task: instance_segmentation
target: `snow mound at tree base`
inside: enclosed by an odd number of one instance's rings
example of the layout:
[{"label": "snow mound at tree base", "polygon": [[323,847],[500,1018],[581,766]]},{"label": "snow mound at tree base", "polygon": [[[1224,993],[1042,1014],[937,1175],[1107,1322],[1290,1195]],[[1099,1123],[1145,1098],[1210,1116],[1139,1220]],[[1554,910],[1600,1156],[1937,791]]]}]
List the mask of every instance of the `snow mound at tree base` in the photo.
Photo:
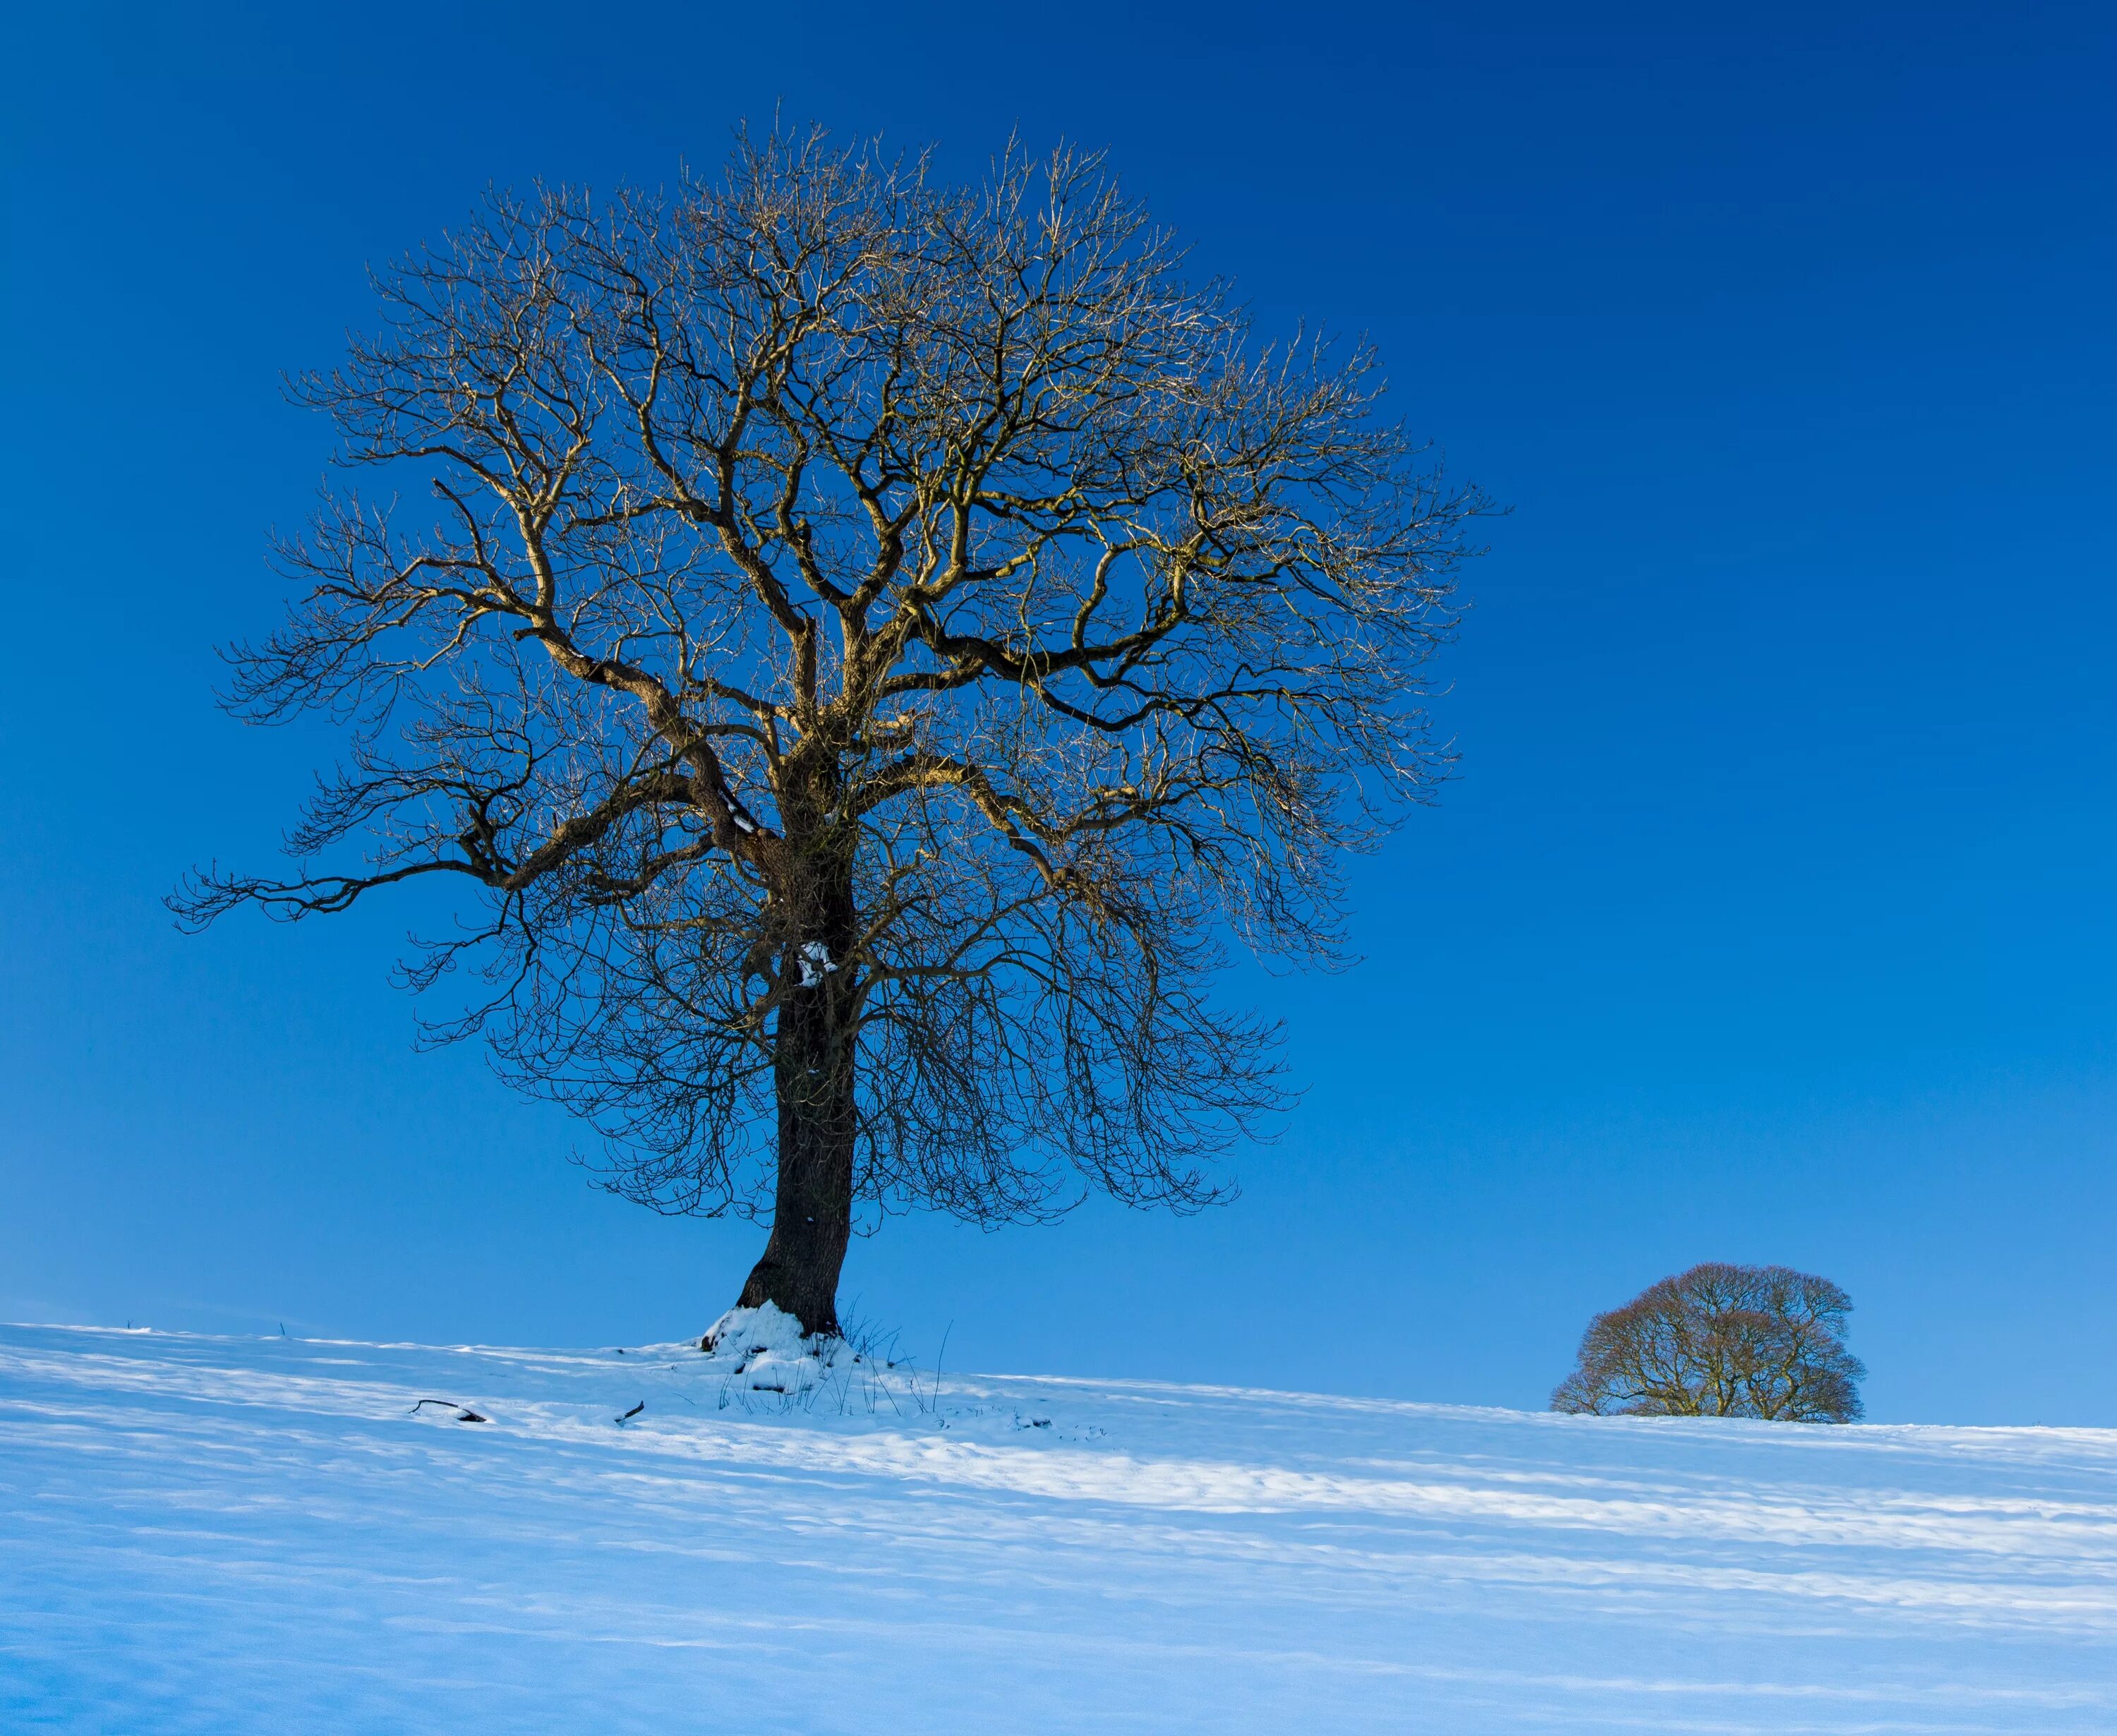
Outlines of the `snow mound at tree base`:
[{"label": "snow mound at tree base", "polygon": [[0,1730],[171,1732],[1237,1732],[1515,1736],[1558,1733],[2099,1733],[2117,1730],[2117,1431],[1856,1426],[1587,1418],[1142,1382],[905,1374],[752,1318],[724,1321],[710,1355],[690,1342],[584,1351],[445,1348],[0,1326]]},{"label": "snow mound at tree base", "polygon": [[800,1322],[768,1301],[757,1307],[730,1309],[702,1337],[699,1346],[727,1383],[752,1392],[799,1397],[817,1390],[834,1374],[843,1374],[860,1360],[856,1350],[842,1336],[805,1334]]}]

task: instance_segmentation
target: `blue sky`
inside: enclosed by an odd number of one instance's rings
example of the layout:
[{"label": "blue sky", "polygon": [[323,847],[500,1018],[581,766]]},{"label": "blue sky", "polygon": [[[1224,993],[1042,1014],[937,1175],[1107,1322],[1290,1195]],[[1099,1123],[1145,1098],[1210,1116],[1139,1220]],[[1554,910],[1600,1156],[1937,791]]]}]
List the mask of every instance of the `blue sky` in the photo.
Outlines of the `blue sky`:
[{"label": "blue sky", "polygon": [[2107,1249],[2117,1189],[2117,702],[2111,685],[2116,162],[2107,124],[2117,26],[2106,8],[1573,9],[1104,9],[626,7],[617,25],[576,7],[163,9],[90,5],[18,18],[7,78],[4,504],[12,576],[0,724],[0,1314],[459,1341],[630,1342],[697,1331],[730,1299],[759,1244],[749,1226],[664,1221],[587,1189],[560,1115],[510,1098],[471,1051],[414,1054],[412,1006],[385,980],[408,907],[287,929],[239,919],[185,940],[157,901],[195,860],[265,864],[327,736],[243,730],[213,709],[214,646],[273,619],[263,533],[301,518],[328,450],[325,430],[279,401],[277,371],[326,361],[369,308],[362,268],[437,231],[494,182],[649,180],[717,159],[737,118],[786,116],[922,144],[967,174],[1008,134],[1108,146],[1121,173],[1278,328],[1305,314],[1377,340],[1404,414],[1501,501],[1440,711],[1462,755],[1459,781],[1354,876],[1357,969],[1296,981],[1238,973],[1226,991],[1281,1013],[1304,1100],[1278,1144],[1243,1154],[1238,1205],[1181,1222],[1091,1208],[1058,1228],[994,1235],[902,1219],[853,1250],[845,1295],[950,1364],[1293,1385],[1461,1402],[1541,1405],[1589,1314],[1700,1258],[1788,1262],[1846,1285],[1875,1419],[2117,1424],[2117,1287]]}]

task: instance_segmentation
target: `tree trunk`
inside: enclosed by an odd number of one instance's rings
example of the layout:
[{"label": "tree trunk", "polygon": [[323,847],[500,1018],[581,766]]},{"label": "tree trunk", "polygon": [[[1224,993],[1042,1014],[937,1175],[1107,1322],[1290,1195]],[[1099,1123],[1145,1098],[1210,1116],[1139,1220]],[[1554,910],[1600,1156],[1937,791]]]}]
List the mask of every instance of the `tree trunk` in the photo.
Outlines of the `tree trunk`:
[{"label": "tree trunk", "polygon": [[805,955],[797,944],[795,965],[800,976],[781,1007],[777,1024],[775,1068],[778,1118],[778,1163],[773,1228],[764,1253],[749,1276],[736,1305],[753,1308],[768,1301],[799,1319],[806,1333],[838,1334],[834,1300],[851,1235],[855,1136],[854,972],[845,961],[854,926],[849,874],[837,895],[825,901],[830,914],[809,930],[819,953]]}]

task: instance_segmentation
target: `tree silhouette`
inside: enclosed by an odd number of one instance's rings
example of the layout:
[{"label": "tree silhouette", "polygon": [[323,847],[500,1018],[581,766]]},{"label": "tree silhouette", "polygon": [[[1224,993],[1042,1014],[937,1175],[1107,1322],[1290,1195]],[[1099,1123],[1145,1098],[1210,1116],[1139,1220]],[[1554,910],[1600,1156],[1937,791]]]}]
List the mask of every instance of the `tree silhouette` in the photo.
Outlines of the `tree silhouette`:
[{"label": "tree silhouette", "polygon": [[349,488],[328,490],[311,533],[279,550],[299,595],[284,628],[233,653],[232,709],[261,722],[320,712],[349,725],[348,755],[290,837],[297,859],[364,844],[362,861],[283,880],[205,872],[173,901],[196,924],[247,903],[287,918],[343,910],[384,886],[427,876],[473,891],[474,916],[408,962],[417,988],[469,964],[483,986],[437,1037],[486,1036],[508,1078],[584,1115],[604,1136],[604,1184],[660,1211],[771,1217],[768,1244],[739,1297],[834,1331],[836,1285],[858,1210],[926,1205],[985,1223],[1049,1217],[1098,1187],[1129,1203],[1192,1209],[1220,1194],[1211,1162],[1280,1101],[1272,1026],[1208,1003],[1225,940],[1295,962],[1331,954],[1338,855],[1371,843],[1438,771],[1419,698],[1477,493],[1446,486],[1400,428],[1378,420],[1375,357],[1311,342],[1259,350],[1223,287],[1186,283],[1179,251],[1090,155],[1007,154],[977,187],[937,186],[925,166],[777,134],[740,138],[725,177],[658,193],[496,195],[472,224],[376,277],[385,326],[294,392],[335,420],[344,464],[428,487],[431,515]]},{"label": "tree silhouette", "polygon": [[1709,1263],[1656,1283],[1622,1308],[1596,1316],[1583,1337],[1576,1367],[1552,1395],[1553,1410],[1601,1415],[1733,1416],[1810,1422],[1850,1422],[1863,1414],[1856,1385],[1866,1370],[1843,1343],[1851,1300],[1838,1285],[1782,1267],[1750,1267]]}]

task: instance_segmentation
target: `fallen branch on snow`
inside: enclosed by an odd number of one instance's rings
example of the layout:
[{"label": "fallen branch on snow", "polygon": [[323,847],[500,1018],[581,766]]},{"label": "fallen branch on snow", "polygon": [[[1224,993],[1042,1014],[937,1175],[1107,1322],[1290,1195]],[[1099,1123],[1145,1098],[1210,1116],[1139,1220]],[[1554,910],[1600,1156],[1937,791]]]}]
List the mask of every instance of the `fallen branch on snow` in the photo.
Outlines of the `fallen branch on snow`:
[{"label": "fallen branch on snow", "polygon": [[417,1401],[408,1414],[416,1415],[427,1405],[435,1405],[456,1410],[454,1420],[468,1423],[488,1423],[489,1418],[455,1401],[427,1398]]}]

